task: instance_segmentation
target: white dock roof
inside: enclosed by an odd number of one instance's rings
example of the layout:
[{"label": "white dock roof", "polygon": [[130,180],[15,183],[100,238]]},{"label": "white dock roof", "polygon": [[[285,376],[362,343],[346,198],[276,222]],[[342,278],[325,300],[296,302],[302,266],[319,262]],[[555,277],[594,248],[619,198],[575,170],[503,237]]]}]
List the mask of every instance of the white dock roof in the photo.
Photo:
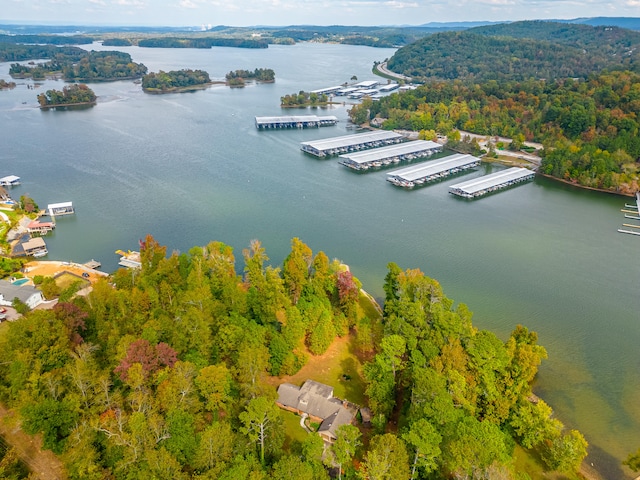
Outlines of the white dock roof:
[{"label": "white dock roof", "polygon": [[20,180],[20,177],[14,175],[11,175],[0,178],[0,184],[6,184],[13,183]]},{"label": "white dock roof", "polygon": [[359,164],[364,164],[400,155],[405,155],[414,153],[418,153],[430,150],[442,150],[442,145],[432,141],[420,140],[416,140],[395,145],[373,149],[363,152],[352,153],[340,155],[340,158],[344,158],[352,163]]},{"label": "white dock roof", "polygon": [[364,133],[347,135],[312,141],[301,142],[301,145],[307,145],[319,151],[341,148],[378,141],[382,141],[394,139],[402,139],[404,135],[391,131],[376,131]]},{"label": "white dock roof", "polygon": [[49,204],[46,208],[50,210],[52,209],[61,208],[72,207],[72,202],[64,202],[60,203]]},{"label": "white dock roof", "polygon": [[256,116],[255,119],[257,123],[296,123],[325,121],[329,120],[332,121],[336,121],[338,120],[336,116],[325,116],[307,115],[302,116],[266,116],[262,117]]},{"label": "white dock roof", "polygon": [[479,158],[466,154],[455,154],[440,159],[422,163],[398,170],[387,173],[388,177],[396,177],[408,181],[413,181],[447,171],[454,168],[459,168],[471,164],[480,162]]},{"label": "white dock roof", "polygon": [[457,192],[461,192],[468,195],[473,195],[484,190],[522,179],[534,175],[534,172],[526,168],[514,167],[487,175],[465,182],[449,186],[449,189],[452,193]]}]

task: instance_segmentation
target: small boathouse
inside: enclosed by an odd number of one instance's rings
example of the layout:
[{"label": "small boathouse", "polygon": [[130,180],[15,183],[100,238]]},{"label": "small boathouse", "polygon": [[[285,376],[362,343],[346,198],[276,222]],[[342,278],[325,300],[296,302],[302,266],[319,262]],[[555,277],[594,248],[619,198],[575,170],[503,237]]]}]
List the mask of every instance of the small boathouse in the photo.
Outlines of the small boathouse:
[{"label": "small boathouse", "polygon": [[504,170],[465,182],[453,185],[449,187],[449,193],[466,198],[475,198],[533,179],[536,174],[527,168],[513,167],[508,169]]},{"label": "small boathouse", "polygon": [[301,142],[301,149],[305,152],[318,157],[341,154],[385,146],[399,143],[405,140],[404,136],[398,133],[391,131],[375,131],[358,134],[348,135],[313,141]]},{"label": "small boathouse", "polygon": [[47,211],[50,216],[74,214],[75,213],[74,208],[72,202],[63,202],[61,203],[49,204],[47,207]]},{"label": "small boathouse", "polygon": [[20,177],[14,175],[11,175],[0,178],[0,186],[15,186],[20,185]]},{"label": "small boathouse", "polygon": [[307,115],[303,116],[281,116],[259,117],[255,117],[256,128],[260,130],[267,129],[280,129],[303,128],[315,128],[325,126],[332,126],[337,124],[338,120],[337,116],[326,116]]},{"label": "small boathouse", "polygon": [[56,225],[54,222],[40,222],[37,220],[32,220],[27,226],[28,233],[34,235],[45,235],[53,231]]},{"label": "small boathouse", "polygon": [[443,146],[433,141],[418,140],[395,145],[378,148],[362,152],[340,155],[340,164],[356,170],[366,170],[373,167],[379,167],[401,162],[409,161],[430,156],[435,153],[442,151]]},{"label": "small boathouse", "polygon": [[455,154],[441,159],[423,163],[387,173],[387,180],[393,184],[400,187],[409,188],[441,179],[453,174],[461,172],[480,165],[480,159],[471,155],[465,154]]},{"label": "small boathouse", "polygon": [[23,250],[25,255],[32,256],[36,257],[36,258],[44,256],[48,253],[45,241],[40,237],[35,237],[21,244]]}]

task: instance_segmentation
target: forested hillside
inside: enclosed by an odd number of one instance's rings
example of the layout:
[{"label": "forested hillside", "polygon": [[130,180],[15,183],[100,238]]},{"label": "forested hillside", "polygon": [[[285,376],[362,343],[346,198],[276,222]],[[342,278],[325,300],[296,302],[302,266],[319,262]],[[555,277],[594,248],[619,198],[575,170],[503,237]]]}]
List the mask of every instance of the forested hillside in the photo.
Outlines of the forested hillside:
[{"label": "forested hillside", "polygon": [[499,80],[554,79],[578,77],[582,78],[606,68],[623,68],[634,70],[640,69],[640,33],[615,27],[602,27],[538,21],[527,21],[478,27],[461,32],[447,32],[430,35],[400,49],[388,60],[388,67],[393,71],[420,80],[457,79],[474,81]]},{"label": "forested hillside", "polygon": [[[359,284],[345,266],[295,239],[281,268],[269,267],[265,249],[255,240],[243,253],[244,275],[237,275],[233,249],[219,242],[171,256],[148,235],[141,249],[142,269],[120,270],[109,280],[95,284],[91,295],[59,303],[54,309],[34,311],[0,330],[0,399],[19,414],[24,431],[43,435],[44,447],[61,455],[71,479],[282,479],[313,480],[329,478],[328,467],[345,478],[406,480],[411,478],[520,478],[513,460],[516,442],[539,457],[547,469],[573,472],[586,453],[586,442],[577,431],[566,432],[545,403],[531,397],[531,383],[546,352],[533,333],[518,325],[505,343],[493,334],[473,328],[469,310],[445,297],[438,283],[416,270],[402,271],[393,263],[385,280],[386,302],[382,321],[377,315],[365,316],[360,301]],[[373,414],[372,426],[343,426],[338,430],[336,443],[323,449],[321,437],[302,431],[297,418],[275,406],[274,376],[296,373],[311,355],[321,355],[338,336],[348,336],[365,367],[355,373],[366,379],[366,391]]]}]

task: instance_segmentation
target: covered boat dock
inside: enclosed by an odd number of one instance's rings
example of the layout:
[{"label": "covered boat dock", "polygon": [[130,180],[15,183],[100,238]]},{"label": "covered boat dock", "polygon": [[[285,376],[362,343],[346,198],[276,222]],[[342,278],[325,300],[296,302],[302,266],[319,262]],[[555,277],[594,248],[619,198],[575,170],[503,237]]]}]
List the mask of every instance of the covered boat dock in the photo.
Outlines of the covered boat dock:
[{"label": "covered boat dock", "polygon": [[442,151],[443,146],[433,141],[417,140],[396,145],[378,148],[362,152],[340,155],[340,163],[355,170],[366,170],[372,167],[379,167],[401,162],[410,161],[416,159],[430,156],[434,153]]},{"label": "covered boat dock", "polygon": [[408,188],[441,179],[453,174],[478,166],[480,163],[480,159],[471,155],[465,154],[455,154],[441,159],[423,163],[391,172],[387,173],[387,181],[397,186]]},{"label": "covered boat dock", "polygon": [[20,184],[20,177],[14,175],[11,175],[0,178],[0,186],[15,186]]},{"label": "covered boat dock", "polygon": [[348,135],[313,141],[301,142],[301,149],[305,152],[316,156],[321,157],[380,147],[399,143],[405,140],[404,136],[398,133],[390,131],[376,131],[359,134]]},{"label": "covered boat dock", "polygon": [[475,198],[533,179],[536,174],[527,168],[513,167],[508,169],[504,170],[465,182],[453,185],[449,187],[449,192],[455,195],[467,198]]},{"label": "covered boat dock", "polygon": [[256,128],[260,129],[279,129],[302,128],[313,128],[325,126],[332,126],[337,124],[338,120],[337,116],[326,116],[307,115],[303,116],[283,116],[255,117]]}]

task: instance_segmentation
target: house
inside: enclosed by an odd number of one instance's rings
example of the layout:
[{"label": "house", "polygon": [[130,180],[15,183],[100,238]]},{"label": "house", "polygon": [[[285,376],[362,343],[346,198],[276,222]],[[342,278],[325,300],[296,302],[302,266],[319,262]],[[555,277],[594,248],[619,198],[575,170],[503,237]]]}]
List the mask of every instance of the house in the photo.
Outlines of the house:
[{"label": "house", "polygon": [[55,227],[55,222],[40,222],[37,220],[33,220],[27,225],[27,229],[30,234],[41,235],[45,235],[51,232]]},{"label": "house", "polygon": [[336,439],[336,430],[342,425],[351,424],[355,416],[358,407],[346,401],[333,396],[333,387],[308,379],[301,387],[288,383],[281,384],[278,388],[278,398],[276,402],[279,407],[300,415],[307,414],[313,422],[320,423],[318,433],[326,443],[333,443]]},{"label": "house", "polygon": [[41,291],[30,285],[16,285],[6,280],[0,280],[0,305],[11,306],[14,298],[17,298],[24,303],[31,309],[45,301]]},{"label": "house", "polygon": [[48,253],[45,241],[40,237],[35,237],[21,244],[23,250],[25,255],[30,255],[36,257],[42,257]]}]

